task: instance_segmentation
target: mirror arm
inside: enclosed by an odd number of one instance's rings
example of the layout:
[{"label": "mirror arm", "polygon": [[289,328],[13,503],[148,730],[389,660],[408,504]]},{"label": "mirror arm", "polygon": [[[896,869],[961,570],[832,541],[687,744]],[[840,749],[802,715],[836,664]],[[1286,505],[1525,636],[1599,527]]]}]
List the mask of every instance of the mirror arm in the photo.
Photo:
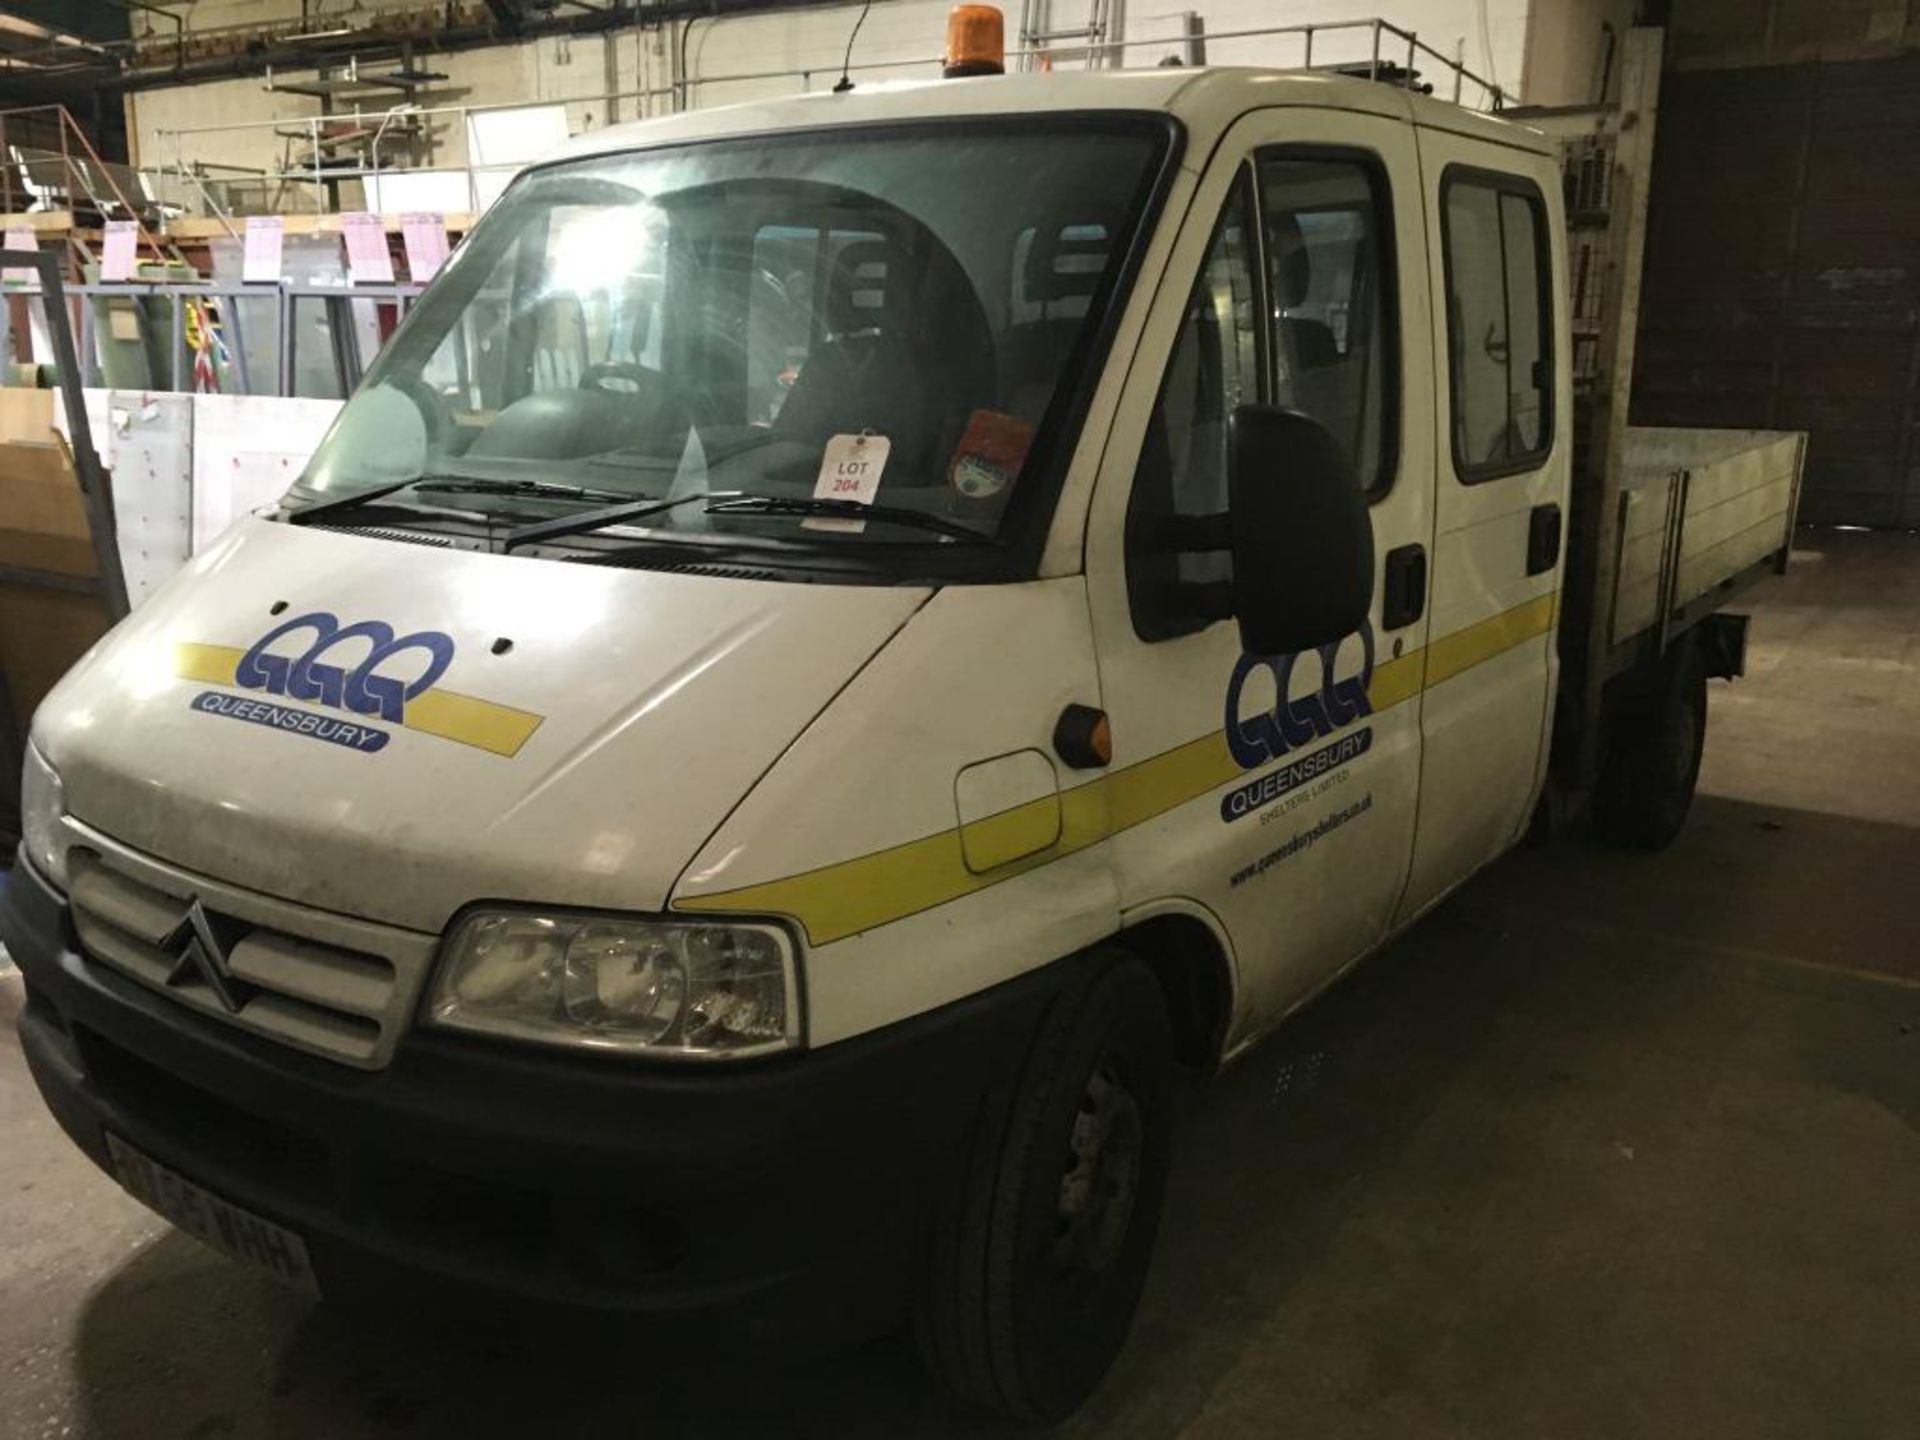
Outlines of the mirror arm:
[{"label": "mirror arm", "polygon": [[1153,522],[1152,547],[1157,553],[1210,553],[1230,550],[1232,543],[1229,513],[1221,512],[1209,515],[1164,515]]},{"label": "mirror arm", "polygon": [[1164,589],[1166,608],[1171,613],[1207,622],[1234,618],[1236,614],[1232,585],[1228,582],[1176,582],[1168,582]]}]

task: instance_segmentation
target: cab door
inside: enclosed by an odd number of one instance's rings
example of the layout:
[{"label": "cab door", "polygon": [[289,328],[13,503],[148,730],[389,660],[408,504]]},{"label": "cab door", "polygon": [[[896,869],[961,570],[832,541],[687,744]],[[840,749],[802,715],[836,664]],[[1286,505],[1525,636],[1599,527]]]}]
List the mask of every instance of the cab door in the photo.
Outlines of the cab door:
[{"label": "cab door", "polygon": [[1434,293],[1441,301],[1435,363],[1441,378],[1435,436],[1440,473],[1436,496],[1431,631],[1424,673],[1422,783],[1412,872],[1401,916],[1409,919],[1514,842],[1526,824],[1547,760],[1549,707],[1559,664],[1554,642],[1569,461],[1569,357],[1554,324],[1554,296],[1564,294],[1564,254],[1546,197],[1558,175],[1546,156],[1436,130],[1420,130]]},{"label": "cab door", "polygon": [[[1253,113],[1231,130],[1200,183],[1155,300],[1113,430],[1090,513],[1087,572],[1114,752],[1109,787],[1112,854],[1124,909],[1133,919],[1169,908],[1197,914],[1225,934],[1239,972],[1234,1041],[1266,1027],[1387,934],[1409,869],[1420,756],[1417,658],[1426,640],[1425,555],[1430,540],[1433,445],[1428,276],[1413,132],[1403,121],[1339,111],[1291,108]],[[1230,574],[1225,554],[1177,549],[1186,520],[1225,511],[1227,419],[1238,404],[1281,403],[1315,416],[1342,442],[1370,499],[1379,578],[1369,624],[1334,647],[1298,656],[1243,656],[1234,620],[1206,618],[1206,588]],[[1271,456],[1273,484],[1287,483],[1287,456]]]}]

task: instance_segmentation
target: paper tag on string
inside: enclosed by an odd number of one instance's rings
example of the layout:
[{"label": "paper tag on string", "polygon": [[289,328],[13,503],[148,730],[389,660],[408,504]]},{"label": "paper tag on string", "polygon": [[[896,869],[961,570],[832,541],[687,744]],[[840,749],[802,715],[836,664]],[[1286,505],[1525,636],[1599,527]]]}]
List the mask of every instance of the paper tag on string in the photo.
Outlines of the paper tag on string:
[{"label": "paper tag on string", "polygon": [[[813,498],[850,501],[869,506],[875,499],[890,449],[888,437],[867,433],[834,435],[826,444]],[[813,517],[802,521],[803,528],[852,533],[863,533],[866,522],[855,519]]]}]

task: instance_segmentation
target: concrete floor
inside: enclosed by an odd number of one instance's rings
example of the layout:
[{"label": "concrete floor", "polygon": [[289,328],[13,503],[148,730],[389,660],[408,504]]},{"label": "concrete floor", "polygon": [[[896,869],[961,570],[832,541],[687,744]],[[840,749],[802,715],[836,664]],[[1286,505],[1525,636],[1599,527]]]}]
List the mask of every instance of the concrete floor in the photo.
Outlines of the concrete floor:
[{"label": "concrete floor", "polygon": [[[1252,1437],[1904,1437],[1920,1433],[1920,626],[1920,537],[1820,534],[1755,606],[1751,678],[1716,690],[1703,795],[1681,841],[1659,858],[1622,858],[1573,843],[1504,860],[1248,1061],[1190,1098],[1159,1258],[1132,1342],[1110,1383],[1064,1434],[1146,1440]],[[810,1366],[667,1359],[619,1332],[440,1316],[376,1320],[314,1308],[166,1230],[79,1158],[40,1110],[7,1027],[0,1056],[0,1437],[695,1436],[948,1437],[1004,1433],[931,1397],[900,1341]],[[19,1005],[15,977],[0,981],[0,1023]]]}]

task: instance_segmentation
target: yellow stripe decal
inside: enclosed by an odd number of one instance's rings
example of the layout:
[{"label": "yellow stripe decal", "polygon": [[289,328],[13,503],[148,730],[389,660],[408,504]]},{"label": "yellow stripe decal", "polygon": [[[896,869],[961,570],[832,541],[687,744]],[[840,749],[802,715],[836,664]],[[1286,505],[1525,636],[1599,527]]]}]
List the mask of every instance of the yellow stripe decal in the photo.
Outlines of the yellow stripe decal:
[{"label": "yellow stripe decal", "polygon": [[814,944],[823,944],[879,926],[1047,865],[1099,842],[1109,834],[1100,780],[1060,794],[1061,834],[1056,844],[983,874],[967,869],[957,828],[881,851],[767,883],[681,902],[677,908],[690,911],[744,911],[790,915],[802,923]]},{"label": "yellow stripe decal", "polygon": [[[823,945],[943,904],[1057,861],[1248,775],[1233,759],[1223,733],[1216,731],[1061,793],[1062,829],[1057,843],[984,874],[967,869],[958,828],[762,884],[677,900],[677,910],[788,915],[803,926],[812,944]],[[1548,628],[1557,597],[1547,594],[1418,650],[1376,665],[1368,692],[1374,714],[1390,709],[1444,679],[1538,635]],[[1052,804],[1042,799],[1001,813],[1016,825],[1032,823],[1022,812]]]},{"label": "yellow stripe decal", "polygon": [[431,689],[406,702],[404,723],[407,728],[473,746],[504,756],[513,757],[542,722],[542,716],[455,692]]},{"label": "yellow stripe decal", "polygon": [[1504,652],[1548,632],[1553,624],[1558,592],[1550,592],[1429,644],[1427,648],[1426,686],[1436,685]]},{"label": "yellow stripe decal", "polygon": [[1064,828],[1060,799],[1057,792],[963,824],[960,831],[965,861],[972,872],[984,873],[1021,858],[1049,849],[1060,840]]},{"label": "yellow stripe decal", "polygon": [[[514,756],[543,721],[539,715],[462,694],[435,688],[406,702],[403,726],[507,757]],[[176,645],[175,672],[179,678],[241,690],[235,678],[238,665],[246,652],[240,648],[187,642]]]},{"label": "yellow stripe decal", "polygon": [[1376,712],[1390,708],[1419,693],[1424,687],[1425,651],[1415,651],[1376,665],[1368,692],[1370,706]]},{"label": "yellow stripe decal", "polygon": [[234,687],[236,669],[245,652],[239,648],[183,642],[176,647],[176,673],[179,678]]}]

